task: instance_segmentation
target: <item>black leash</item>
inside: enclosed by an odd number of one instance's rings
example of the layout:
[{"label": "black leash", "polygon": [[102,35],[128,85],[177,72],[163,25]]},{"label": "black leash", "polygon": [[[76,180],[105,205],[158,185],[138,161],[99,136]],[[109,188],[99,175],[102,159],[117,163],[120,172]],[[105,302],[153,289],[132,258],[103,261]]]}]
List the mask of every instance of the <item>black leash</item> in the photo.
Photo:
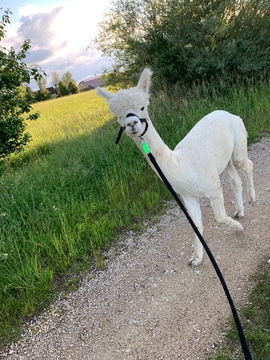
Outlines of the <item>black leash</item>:
[{"label": "black leash", "polygon": [[213,255],[201,234],[190,216],[182,202],[163,173],[150,150],[146,141],[141,137],[141,145],[144,152],[147,155],[163,181],[180,207],[193,229],[200,240],[205,250],[208,255],[213,266],[217,274],[222,285],[226,295],[231,308],[238,332],[245,360],[252,360],[252,358],[248,346],[241,323],[236,309],[225,281],[221,272],[217,264]]},{"label": "black leash", "polygon": [[[180,207],[193,229],[197,236],[201,242],[205,250],[208,255],[222,285],[227,298],[230,305],[233,316],[235,321],[239,336],[245,360],[252,360],[252,358],[248,346],[241,323],[238,314],[224,278],[217,264],[213,255],[203,237],[187,211],[184,205],[163,173],[151,151],[149,148],[148,144],[143,138],[143,136],[146,132],[148,128],[148,123],[146,119],[142,119],[133,113],[129,113],[126,117],[136,116],[143,124],[143,121],[146,125],[144,130],[140,137],[141,144],[144,154],[147,155],[163,181]],[[125,127],[121,127],[116,140],[115,143],[118,144]]]}]

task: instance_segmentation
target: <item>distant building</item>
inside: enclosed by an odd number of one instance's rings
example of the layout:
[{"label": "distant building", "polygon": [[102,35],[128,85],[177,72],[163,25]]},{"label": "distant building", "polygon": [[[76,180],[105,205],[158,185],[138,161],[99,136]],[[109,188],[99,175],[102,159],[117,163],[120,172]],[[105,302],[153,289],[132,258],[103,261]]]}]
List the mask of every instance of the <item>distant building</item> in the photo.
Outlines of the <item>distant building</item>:
[{"label": "distant building", "polygon": [[53,98],[57,97],[57,93],[55,88],[53,87],[47,87],[46,90],[47,90],[51,93],[52,97]]},{"label": "distant building", "polygon": [[102,86],[103,82],[104,81],[100,78],[102,77],[92,77],[94,78],[87,79],[80,82],[78,86],[80,91],[80,92],[94,89],[99,86]]}]

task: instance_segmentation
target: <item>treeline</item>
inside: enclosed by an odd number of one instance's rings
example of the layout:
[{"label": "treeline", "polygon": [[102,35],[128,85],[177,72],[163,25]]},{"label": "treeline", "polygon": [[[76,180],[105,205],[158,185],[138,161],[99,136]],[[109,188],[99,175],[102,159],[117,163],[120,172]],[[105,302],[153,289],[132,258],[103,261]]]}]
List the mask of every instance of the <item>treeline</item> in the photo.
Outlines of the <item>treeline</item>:
[{"label": "treeline", "polygon": [[150,66],[161,84],[190,83],[215,80],[220,77],[226,85],[234,82],[240,78],[244,80],[267,78],[270,73],[270,0],[113,0],[110,9],[99,26],[99,32],[95,43],[104,55],[113,55],[115,60],[112,68],[108,72],[109,83],[125,85],[134,81],[145,66]]},{"label": "treeline", "polygon": [[58,73],[54,71],[52,74],[51,82],[54,86],[47,88],[47,79],[45,76],[37,80],[37,83],[40,90],[34,91],[28,86],[23,86],[21,90],[21,96],[25,96],[32,103],[41,101],[45,101],[55,97],[60,97],[69,95],[79,93],[79,89],[77,83],[73,78],[70,72],[65,73],[60,77]]}]

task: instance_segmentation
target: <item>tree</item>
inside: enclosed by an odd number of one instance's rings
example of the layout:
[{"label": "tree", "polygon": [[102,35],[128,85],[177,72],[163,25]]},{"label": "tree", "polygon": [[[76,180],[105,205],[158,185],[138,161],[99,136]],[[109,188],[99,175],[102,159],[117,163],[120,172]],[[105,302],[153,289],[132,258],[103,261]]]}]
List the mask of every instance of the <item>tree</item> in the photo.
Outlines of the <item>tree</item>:
[{"label": "tree", "polygon": [[51,77],[51,82],[55,88],[56,89],[57,89],[59,84],[60,80],[59,74],[55,71],[53,71]]},{"label": "tree", "polygon": [[[30,40],[25,40],[17,53],[12,47],[10,50],[0,45],[0,163],[10,154],[21,151],[30,139],[30,135],[25,132],[26,124],[22,115],[31,111],[31,100],[26,96],[21,96],[21,86],[25,84],[29,84],[31,79],[40,80],[45,74],[39,67],[35,66],[28,67],[24,61],[27,55],[28,51],[31,47]],[[10,23],[10,18],[11,12],[8,10],[4,10],[4,14],[0,23],[0,42],[5,36],[5,26]],[[38,113],[34,113],[28,116],[28,119],[33,120],[38,118]]]},{"label": "tree", "polygon": [[39,79],[38,78],[37,83],[39,87],[39,90],[35,92],[35,97],[36,101],[45,101],[51,99],[52,96],[51,95],[50,91],[48,91],[46,87],[47,83],[47,78],[45,77],[43,77]]},{"label": "tree", "polygon": [[64,96],[77,93],[79,92],[79,89],[76,82],[72,77],[72,74],[69,72],[67,72],[61,76],[61,81],[59,75],[55,72],[53,72],[52,77],[52,82],[55,83],[56,89],[58,96]]},{"label": "tree", "polygon": [[40,78],[36,81],[40,91],[42,91],[46,90],[47,81],[46,77],[41,77],[43,78]]},{"label": "tree", "polygon": [[96,41],[97,48],[102,51],[103,55],[113,56],[115,62],[110,70],[110,80],[117,79],[117,75],[121,72],[121,78],[130,84],[134,84],[137,76],[145,66],[150,66],[162,83],[172,84],[178,82],[209,81],[218,77],[230,82],[239,77],[246,79],[254,77],[259,78],[270,74],[270,4],[268,0],[113,0],[111,7],[100,24]]},{"label": "tree", "polygon": [[68,82],[74,81],[72,77],[72,75],[69,71],[65,73],[61,76],[61,78],[62,82],[67,85],[70,83]]},{"label": "tree", "polygon": [[42,77],[36,81],[39,87],[39,90],[35,92],[35,100],[39,102],[41,101],[45,101],[51,99],[52,96],[51,95],[50,91],[48,91],[46,87],[47,83],[47,79],[46,77]]},{"label": "tree", "polygon": [[67,85],[61,80],[60,80],[58,88],[59,94],[57,95],[62,96],[66,96],[70,94],[68,87],[68,85]]},{"label": "tree", "polygon": [[74,94],[79,92],[79,89],[76,82],[72,77],[72,74],[70,72],[66,72],[66,73],[62,75],[61,80],[67,89],[68,90],[68,94]]},{"label": "tree", "polygon": [[69,93],[74,94],[79,93],[79,89],[77,85],[74,81],[70,81],[68,85]]}]

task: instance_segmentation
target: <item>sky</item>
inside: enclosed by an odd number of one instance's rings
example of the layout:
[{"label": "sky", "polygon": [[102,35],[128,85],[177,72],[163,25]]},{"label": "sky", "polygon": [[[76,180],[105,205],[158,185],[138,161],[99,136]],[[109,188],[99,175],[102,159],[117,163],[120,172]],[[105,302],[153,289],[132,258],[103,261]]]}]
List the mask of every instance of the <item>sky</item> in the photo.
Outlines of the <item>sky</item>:
[{"label": "sky", "polygon": [[[24,40],[30,39],[32,45],[28,55],[25,61],[28,65],[35,64],[40,66],[47,73],[47,87],[51,85],[51,75],[54,70],[61,76],[68,71],[72,74],[73,79],[78,83],[83,80],[99,75],[104,67],[109,67],[111,63],[110,59],[106,57],[102,57],[100,52],[93,47],[86,49],[97,34],[97,24],[102,21],[105,12],[108,10],[111,0],[0,0],[0,8],[12,10],[11,23],[6,29],[7,31],[5,39],[1,41],[1,45],[7,48],[13,47],[17,51]],[[32,81],[30,85],[33,90],[37,90],[38,88],[36,83]],[[3,10],[0,10],[0,16],[3,16]]]}]

